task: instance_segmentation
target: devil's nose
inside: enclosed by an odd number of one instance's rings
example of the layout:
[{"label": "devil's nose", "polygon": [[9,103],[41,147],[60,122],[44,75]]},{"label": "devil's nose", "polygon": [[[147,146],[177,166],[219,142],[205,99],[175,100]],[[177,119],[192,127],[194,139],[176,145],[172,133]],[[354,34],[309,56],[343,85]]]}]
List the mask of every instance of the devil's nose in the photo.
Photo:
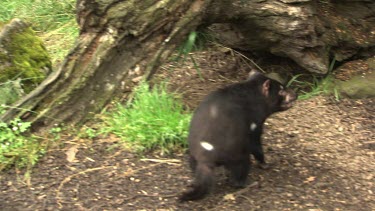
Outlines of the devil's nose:
[{"label": "devil's nose", "polygon": [[292,89],[288,89],[287,92],[289,93],[287,97],[287,100],[289,100],[293,101],[297,99],[298,98],[298,94],[293,90]]}]

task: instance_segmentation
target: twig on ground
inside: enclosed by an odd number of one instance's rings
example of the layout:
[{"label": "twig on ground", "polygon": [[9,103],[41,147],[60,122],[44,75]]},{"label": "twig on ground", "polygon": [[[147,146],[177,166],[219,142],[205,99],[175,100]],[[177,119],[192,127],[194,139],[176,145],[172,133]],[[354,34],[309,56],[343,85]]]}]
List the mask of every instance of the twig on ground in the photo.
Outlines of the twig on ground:
[{"label": "twig on ground", "polygon": [[85,170],[71,175],[67,177],[61,182],[56,191],[56,196],[57,204],[58,204],[61,209],[62,207],[62,206],[59,200],[60,191],[64,185],[64,184],[68,182],[73,178],[80,175],[87,173],[104,169],[111,168],[116,168],[116,166],[107,166],[103,167],[100,167],[88,169]]},{"label": "twig on ground", "polygon": [[181,165],[180,162],[181,164],[181,160],[175,159],[152,159],[144,158],[146,159],[141,159],[141,161],[148,161],[158,163],[165,163],[171,165],[179,165],[177,166]]},{"label": "twig on ground", "polygon": [[[253,183],[246,187],[242,189],[235,191],[231,193],[226,194],[229,195],[227,194],[238,195],[236,196],[241,197],[246,198],[250,203],[250,201],[251,200],[246,197],[242,195],[242,194],[246,192],[251,188],[255,187],[259,185],[259,182],[253,182]],[[214,207],[207,210],[216,210],[217,206],[223,201],[225,201],[225,199],[223,196],[222,199],[217,203],[218,204]]]}]

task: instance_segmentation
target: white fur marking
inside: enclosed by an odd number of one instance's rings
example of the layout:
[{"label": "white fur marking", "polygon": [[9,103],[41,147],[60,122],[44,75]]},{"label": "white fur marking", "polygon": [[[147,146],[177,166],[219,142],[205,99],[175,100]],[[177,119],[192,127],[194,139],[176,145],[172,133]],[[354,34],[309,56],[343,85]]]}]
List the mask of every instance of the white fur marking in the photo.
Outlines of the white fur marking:
[{"label": "white fur marking", "polygon": [[210,108],[210,113],[211,117],[216,118],[218,113],[218,109],[217,109],[216,105],[212,105]]},{"label": "white fur marking", "polygon": [[285,102],[289,102],[291,97],[290,96],[288,93],[285,98]]},{"label": "white fur marking", "polygon": [[209,144],[211,143],[206,142],[202,142],[200,143],[203,148],[209,151],[212,151],[214,149],[213,145]]},{"label": "white fur marking", "polygon": [[254,131],[257,127],[258,126],[254,123],[251,123],[250,127],[251,131]]},{"label": "white fur marking", "polygon": [[261,74],[256,70],[254,69],[250,71],[248,75],[248,80],[247,78],[248,81],[254,79],[257,75]]}]

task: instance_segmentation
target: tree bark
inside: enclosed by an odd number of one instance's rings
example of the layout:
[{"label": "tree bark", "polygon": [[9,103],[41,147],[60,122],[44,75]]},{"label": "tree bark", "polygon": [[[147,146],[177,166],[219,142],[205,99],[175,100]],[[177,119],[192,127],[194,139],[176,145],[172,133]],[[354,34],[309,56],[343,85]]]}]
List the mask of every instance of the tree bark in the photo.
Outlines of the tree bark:
[{"label": "tree bark", "polygon": [[245,50],[270,52],[276,55],[290,58],[306,70],[317,73],[324,74],[328,72],[331,60],[342,61],[350,59],[354,56],[370,56],[375,54],[375,1],[369,0],[264,0],[242,1],[216,1],[209,7],[208,18],[213,24],[210,28],[214,31],[221,42],[230,47]]},{"label": "tree bark", "polygon": [[328,72],[330,59],[343,60],[349,59],[361,52],[373,52],[375,44],[375,3],[371,0],[347,0],[343,1],[329,0],[233,0],[212,1],[208,0],[88,0],[78,0],[77,5],[77,19],[81,32],[76,44],[59,69],[52,74],[35,90],[12,106],[0,119],[7,122],[17,116],[32,122],[35,128],[49,127],[62,122],[73,125],[83,122],[102,109],[113,97],[131,93],[132,88],[142,79],[150,79],[160,65],[185,38],[188,33],[200,27],[209,27],[225,45],[243,50],[264,51],[291,58],[298,64],[311,72],[324,73]]},{"label": "tree bark", "polygon": [[178,1],[170,0],[157,1],[153,0],[135,0],[129,1],[107,0],[78,0],[77,5],[77,17],[81,32],[76,44],[69,54],[60,68],[52,74],[27,96],[14,104],[6,113],[1,116],[1,120],[7,122],[16,117],[20,117],[26,121],[32,122],[35,129],[52,127],[56,124],[62,123],[74,125],[83,122],[104,107],[117,93],[130,93],[133,87],[142,79],[151,77],[159,65],[160,61],[164,61],[189,32],[193,31],[201,21],[202,15],[210,1],[196,0],[182,0]]}]

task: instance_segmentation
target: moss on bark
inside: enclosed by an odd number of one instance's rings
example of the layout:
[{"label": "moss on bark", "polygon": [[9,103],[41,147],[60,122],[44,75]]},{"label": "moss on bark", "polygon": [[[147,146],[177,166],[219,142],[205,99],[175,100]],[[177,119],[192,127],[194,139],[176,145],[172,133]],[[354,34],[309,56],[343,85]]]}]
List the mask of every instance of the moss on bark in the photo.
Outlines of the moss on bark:
[{"label": "moss on bark", "polygon": [[1,37],[0,42],[0,66],[0,84],[10,80],[22,79],[23,90],[27,93],[34,89],[39,84],[43,81],[47,74],[51,69],[51,61],[47,51],[44,46],[42,41],[38,38],[33,30],[29,26],[21,27],[26,25],[21,24],[20,26],[9,30],[6,36]]}]

